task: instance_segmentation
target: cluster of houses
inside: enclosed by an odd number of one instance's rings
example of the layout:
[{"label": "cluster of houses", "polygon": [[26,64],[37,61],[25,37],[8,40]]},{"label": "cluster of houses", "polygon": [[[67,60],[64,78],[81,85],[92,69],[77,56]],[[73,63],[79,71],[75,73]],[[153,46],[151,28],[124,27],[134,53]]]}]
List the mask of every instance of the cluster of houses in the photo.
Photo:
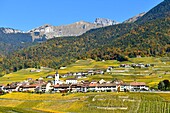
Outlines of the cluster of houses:
[{"label": "cluster of houses", "polygon": [[147,67],[154,66],[153,64],[146,64],[140,63],[136,64],[132,63],[134,64],[120,64],[120,67],[131,68],[129,67],[138,68],[143,68]]},{"label": "cluster of houses", "polygon": [[146,64],[140,63],[136,64],[132,63],[134,64],[120,64],[118,67],[110,66],[106,69],[106,72],[110,72],[115,68],[147,68],[152,66],[153,68],[154,64]]},{"label": "cluster of houses", "polygon": [[82,72],[73,72],[75,73],[71,72],[67,73],[63,75],[60,76],[63,78],[72,77],[75,76],[73,77],[80,79],[78,78],[83,78],[84,76],[84,78],[88,76],[89,75],[103,74],[104,74],[104,71],[102,70],[88,70],[90,71]]},{"label": "cluster of houses", "polygon": [[44,78],[40,78],[36,80],[34,80],[30,79],[22,82],[15,82],[10,84],[4,85],[0,85],[0,92],[39,92],[43,93],[58,92],[101,92],[105,91],[105,92],[124,91],[139,91],[143,90],[145,91],[149,90],[149,87],[143,82],[138,82],[124,83],[123,81],[119,80],[110,81],[106,81],[102,79],[98,81],[93,80],[91,81],[79,81],[75,78],[71,78],[64,80],[66,81],[62,81],[59,79],[59,75],[57,72],[54,76],[54,80],[46,82],[42,79]]}]

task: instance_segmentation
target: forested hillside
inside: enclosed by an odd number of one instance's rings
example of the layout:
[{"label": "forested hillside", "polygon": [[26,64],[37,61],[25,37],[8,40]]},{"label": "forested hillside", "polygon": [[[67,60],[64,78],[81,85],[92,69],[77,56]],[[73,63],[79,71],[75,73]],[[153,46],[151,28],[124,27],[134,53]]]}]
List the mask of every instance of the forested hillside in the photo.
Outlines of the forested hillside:
[{"label": "forested hillside", "polygon": [[[128,60],[129,57],[135,57],[139,55],[142,56],[170,56],[169,51],[170,53],[170,25],[169,6],[170,8],[169,0],[166,0],[148,12],[146,16],[145,16],[135,23],[129,24],[122,24],[96,29],[91,30],[84,34],[78,37],[65,37],[55,38],[28,48],[19,51],[14,53],[10,54],[0,62],[2,73],[7,72],[16,71],[23,68],[35,67],[38,68],[41,66],[45,66],[53,68],[57,68],[64,65],[68,65],[70,63],[74,62],[78,59],[82,59],[91,58],[97,60],[106,60],[115,59],[121,61]],[[157,14],[161,15],[160,19]]]},{"label": "forested hillside", "polygon": [[130,24],[125,24],[113,26],[108,27],[100,29],[92,30],[85,34],[79,37],[65,37],[52,39],[44,43],[36,45],[15,53],[8,56],[8,60],[4,63],[6,68],[12,71],[16,71],[19,69],[33,67],[46,66],[54,68],[58,68],[59,66],[66,65],[79,59],[83,59],[90,58],[97,60],[103,60],[116,59],[120,61],[128,60],[128,57],[136,57],[137,55],[146,56],[152,56],[161,55],[159,56],[169,55],[166,53],[170,52],[170,18],[166,18],[146,23],[141,26],[134,25]]},{"label": "forested hillside", "polygon": [[24,33],[7,33],[1,32],[6,28],[0,28],[0,54],[9,54],[14,51],[19,49],[33,45],[32,40],[32,36],[31,38],[30,34]]},{"label": "forested hillside", "polygon": [[170,0],[164,0],[164,1],[153,8],[149,11],[142,17],[138,20],[137,21],[136,23],[141,24],[145,23],[146,22],[152,21],[158,19],[165,18],[170,16]]}]

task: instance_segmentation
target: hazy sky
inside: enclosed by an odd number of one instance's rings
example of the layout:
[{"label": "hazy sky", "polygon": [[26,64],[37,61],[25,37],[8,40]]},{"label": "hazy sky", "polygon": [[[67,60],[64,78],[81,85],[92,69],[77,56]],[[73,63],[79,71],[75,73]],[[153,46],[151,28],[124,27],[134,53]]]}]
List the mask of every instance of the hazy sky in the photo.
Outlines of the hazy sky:
[{"label": "hazy sky", "polygon": [[8,27],[22,30],[26,31],[31,29],[45,24],[49,24],[57,26],[57,25],[61,25],[70,24],[74,22],[82,20],[90,22],[94,22],[95,18],[101,17],[102,18],[107,18],[121,22],[127,19],[140,13],[149,11],[152,8],[164,0],[0,0],[0,27]]}]

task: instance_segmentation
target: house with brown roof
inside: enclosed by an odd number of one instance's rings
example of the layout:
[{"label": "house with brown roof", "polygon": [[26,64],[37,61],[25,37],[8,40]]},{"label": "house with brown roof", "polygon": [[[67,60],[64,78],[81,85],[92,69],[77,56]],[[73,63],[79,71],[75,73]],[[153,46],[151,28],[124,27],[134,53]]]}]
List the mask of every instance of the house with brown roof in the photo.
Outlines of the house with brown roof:
[{"label": "house with brown roof", "polygon": [[97,83],[90,83],[87,88],[88,88],[88,91],[92,91],[92,92],[96,91],[97,87]]},{"label": "house with brown roof", "polygon": [[145,90],[149,90],[149,87],[145,85],[147,84],[144,82],[131,82],[130,85],[130,90],[132,91]]},{"label": "house with brown roof", "polygon": [[33,84],[31,85],[24,85],[20,86],[20,91],[25,92],[29,92],[27,91],[34,92],[37,87],[39,87],[39,85],[37,84]]},{"label": "house with brown roof", "polygon": [[54,91],[57,92],[68,92],[71,84],[58,84],[54,85]]},{"label": "house with brown roof", "polygon": [[8,84],[5,86],[4,86],[3,90],[6,92],[10,92],[19,91],[19,88],[21,84],[18,82],[14,82],[10,84]]},{"label": "house with brown roof", "polygon": [[103,92],[104,91],[108,92],[112,92],[117,91],[117,85],[114,83],[104,83],[102,84],[97,84],[97,88],[96,91]]}]

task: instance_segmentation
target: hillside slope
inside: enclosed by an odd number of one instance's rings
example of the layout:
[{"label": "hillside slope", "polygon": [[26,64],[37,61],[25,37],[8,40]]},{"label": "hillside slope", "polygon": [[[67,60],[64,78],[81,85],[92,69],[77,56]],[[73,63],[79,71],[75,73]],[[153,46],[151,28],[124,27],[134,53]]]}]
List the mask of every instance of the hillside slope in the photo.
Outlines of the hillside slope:
[{"label": "hillside slope", "polygon": [[7,54],[19,49],[24,48],[25,48],[32,45],[32,38],[30,34],[21,32],[21,31],[10,28],[0,28],[0,54]]},{"label": "hillside slope", "polygon": [[79,37],[66,37],[62,38],[52,39],[44,43],[39,44],[35,46],[27,48],[22,51],[15,53],[9,57],[9,62],[10,66],[23,68],[42,66],[48,66],[53,68],[57,68],[62,65],[66,65],[79,59],[83,59],[90,58],[97,60],[108,60],[115,59],[120,61],[128,59],[124,56],[135,57],[138,55],[147,56],[164,55],[170,52],[170,34],[169,30],[170,26],[170,17],[165,19],[161,19],[156,21],[146,23],[142,26],[138,26],[133,24],[125,24],[113,26],[108,27],[100,29],[92,30],[83,35]]},{"label": "hillside slope", "polygon": [[[19,69],[33,67],[46,66],[54,68],[58,68],[60,66],[67,65],[72,62],[76,61],[78,59],[82,59],[91,58],[97,60],[110,60],[115,59],[121,61],[128,60],[128,57],[135,57],[139,55],[142,56],[168,56],[170,51],[170,16],[167,17],[167,13],[164,11],[169,12],[169,0],[166,0],[154,8],[149,11],[146,15],[152,15],[153,18],[147,20],[145,15],[139,21],[129,24],[120,24],[102,28],[93,29],[80,36],[76,37],[61,37],[49,40],[46,42],[28,48],[20,51],[8,56],[8,58],[2,64],[4,63],[3,68],[9,71],[15,71]],[[150,13],[156,11],[162,17],[157,17],[157,15]],[[165,4],[163,9],[162,4]]]},{"label": "hillside slope", "polygon": [[149,11],[143,16],[138,20],[137,21],[138,24],[142,24],[146,22],[162,18],[165,18],[170,16],[170,0],[165,0],[153,8]]}]

